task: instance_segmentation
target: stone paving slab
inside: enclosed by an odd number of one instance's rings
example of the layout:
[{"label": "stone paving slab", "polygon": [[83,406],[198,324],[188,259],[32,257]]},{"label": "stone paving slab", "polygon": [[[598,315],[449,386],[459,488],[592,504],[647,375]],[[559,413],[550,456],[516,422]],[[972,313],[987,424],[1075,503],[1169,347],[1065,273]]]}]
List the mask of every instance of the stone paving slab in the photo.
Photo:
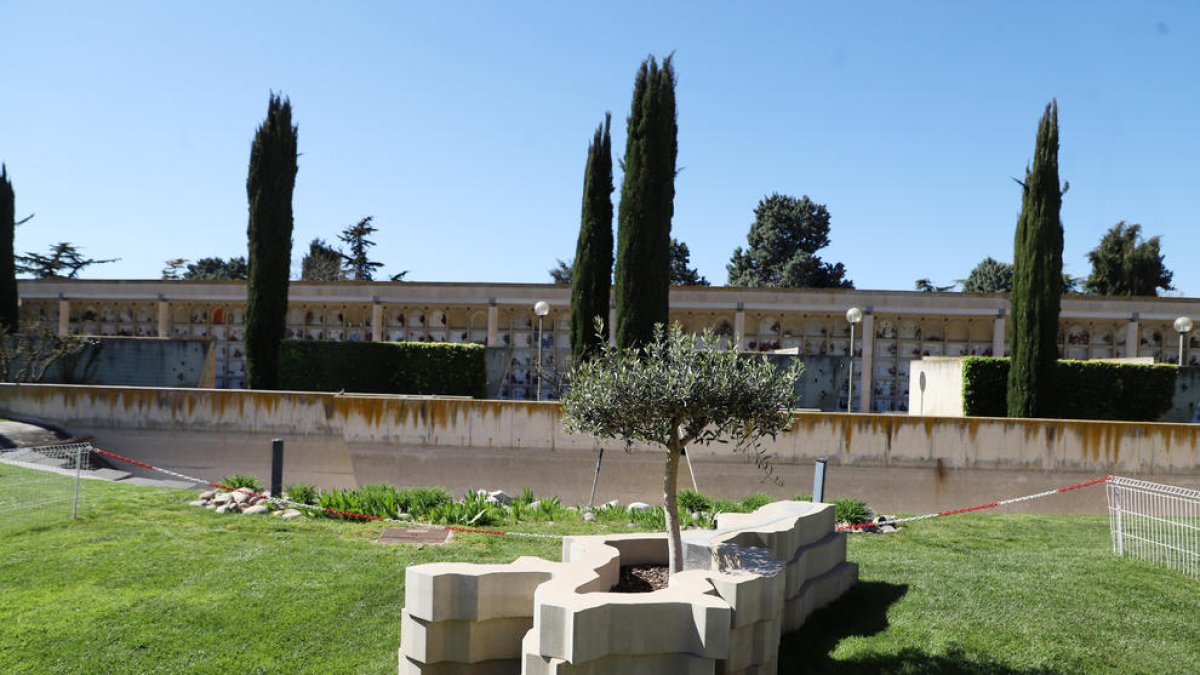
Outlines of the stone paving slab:
[{"label": "stone paving slab", "polygon": [[129,472],[115,469],[106,468],[95,470],[88,472],[93,478],[111,481],[122,481],[133,475]]},{"label": "stone paving slab", "polygon": [[126,479],[120,482],[136,485],[150,487],[181,488],[190,488],[194,485],[189,482],[178,480],[161,480],[138,477]]}]

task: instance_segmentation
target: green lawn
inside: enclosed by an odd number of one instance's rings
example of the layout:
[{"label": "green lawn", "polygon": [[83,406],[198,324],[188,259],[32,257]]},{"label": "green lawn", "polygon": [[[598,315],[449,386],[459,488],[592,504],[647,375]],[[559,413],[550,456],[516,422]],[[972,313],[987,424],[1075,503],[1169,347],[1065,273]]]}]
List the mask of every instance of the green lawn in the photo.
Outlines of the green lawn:
[{"label": "green lawn", "polygon": [[[405,566],[439,560],[505,562],[526,554],[558,559],[558,542],[469,534],[441,547],[381,546],[370,541],[382,527],[321,520],[223,516],[185,506],[186,493],[93,482],[87,488],[83,518],[0,528],[0,673],[129,672],[395,673]],[[892,536],[852,536],[849,556],[862,566],[862,584],[833,606],[813,616],[804,631],[784,638],[780,672],[967,672],[990,673],[1091,672],[1196,673],[1200,665],[1200,584],[1175,573],[1111,556],[1105,518],[974,515],[922,522]],[[526,531],[595,532],[597,526],[577,522],[520,524]]]}]

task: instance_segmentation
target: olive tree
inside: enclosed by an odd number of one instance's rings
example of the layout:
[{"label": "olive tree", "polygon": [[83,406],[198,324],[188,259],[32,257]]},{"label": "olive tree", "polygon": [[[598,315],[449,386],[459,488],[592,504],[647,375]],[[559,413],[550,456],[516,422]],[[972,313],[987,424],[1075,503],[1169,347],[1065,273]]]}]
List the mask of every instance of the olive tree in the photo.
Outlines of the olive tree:
[{"label": "olive tree", "polygon": [[773,437],[790,426],[796,385],[803,367],[797,360],[789,369],[779,370],[764,357],[739,356],[735,349],[716,349],[717,339],[710,331],[698,336],[686,333],[677,324],[666,330],[660,324],[655,327],[653,339],[641,347],[620,349],[604,342],[594,359],[576,363],[569,376],[570,387],[561,400],[563,427],[569,432],[587,432],[601,438],[625,440],[627,451],[634,442],[663,446],[667,452],[663,481],[670,573],[681,571],[683,562],[677,501],[677,473],[683,451],[689,444],[732,443],[734,450],[751,454],[759,466],[770,471],[769,457],[761,445],[762,438]]}]

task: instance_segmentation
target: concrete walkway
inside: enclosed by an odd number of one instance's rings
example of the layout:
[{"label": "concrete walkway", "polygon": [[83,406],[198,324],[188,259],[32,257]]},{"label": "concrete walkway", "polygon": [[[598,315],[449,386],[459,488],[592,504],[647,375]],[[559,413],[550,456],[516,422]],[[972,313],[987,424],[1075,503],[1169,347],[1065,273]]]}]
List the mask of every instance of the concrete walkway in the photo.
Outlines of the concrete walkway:
[{"label": "concrete walkway", "polygon": [[[5,419],[0,421],[0,463],[74,477],[76,472],[72,465],[72,458],[64,455],[63,451],[53,446],[75,442],[66,430],[42,423]],[[109,462],[103,458],[93,454],[83,471],[78,472],[81,479],[109,481],[149,487],[178,488],[194,488],[198,486],[187,481],[136,476],[132,472],[107,466]]]}]

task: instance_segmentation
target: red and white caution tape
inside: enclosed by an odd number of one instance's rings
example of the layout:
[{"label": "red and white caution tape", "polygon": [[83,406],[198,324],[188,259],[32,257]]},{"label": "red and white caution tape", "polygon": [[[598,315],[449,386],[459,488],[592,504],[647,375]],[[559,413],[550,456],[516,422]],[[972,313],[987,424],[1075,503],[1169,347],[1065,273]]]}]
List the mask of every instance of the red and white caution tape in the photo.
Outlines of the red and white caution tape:
[{"label": "red and white caution tape", "polygon": [[869,528],[884,524],[891,525],[990,509],[1032,500],[1067,492],[1111,481],[1112,476],[1105,476],[1088,481],[1034,494],[966,507],[921,515],[895,519],[889,519],[884,523],[870,522],[864,523],[839,525],[836,531],[846,531]]},{"label": "red and white caution tape", "polygon": [[447,525],[427,524],[382,517],[301,503],[272,496],[268,493],[260,493],[244,488],[234,488],[152,465],[127,457],[91,446],[91,450],[97,454],[136,466],[168,475],[196,484],[225,490],[231,492],[242,492],[251,496],[263,497],[273,504],[301,509],[320,511],[341,516],[369,521],[384,522],[410,528],[433,528],[462,533],[470,533],[543,539],[562,540],[562,535],[514,532]]}]

